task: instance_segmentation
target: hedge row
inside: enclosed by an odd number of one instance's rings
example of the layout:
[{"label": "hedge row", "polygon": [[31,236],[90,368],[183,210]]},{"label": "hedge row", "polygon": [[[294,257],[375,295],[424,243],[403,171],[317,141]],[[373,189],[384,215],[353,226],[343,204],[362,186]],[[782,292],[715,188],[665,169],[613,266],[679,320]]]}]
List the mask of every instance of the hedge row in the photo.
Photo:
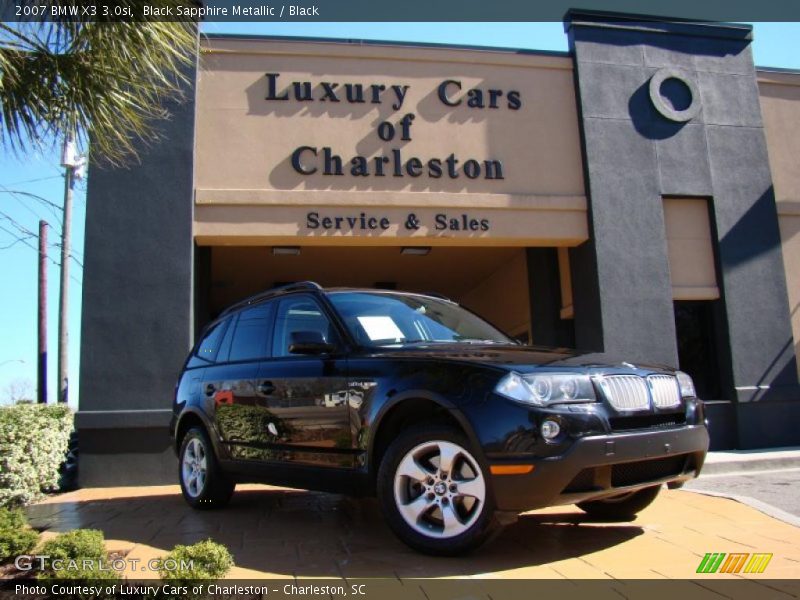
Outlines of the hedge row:
[{"label": "hedge row", "polygon": [[19,404],[0,408],[0,507],[9,507],[25,505],[40,498],[44,492],[58,487],[59,467],[64,460],[73,426],[73,414],[66,405]]}]

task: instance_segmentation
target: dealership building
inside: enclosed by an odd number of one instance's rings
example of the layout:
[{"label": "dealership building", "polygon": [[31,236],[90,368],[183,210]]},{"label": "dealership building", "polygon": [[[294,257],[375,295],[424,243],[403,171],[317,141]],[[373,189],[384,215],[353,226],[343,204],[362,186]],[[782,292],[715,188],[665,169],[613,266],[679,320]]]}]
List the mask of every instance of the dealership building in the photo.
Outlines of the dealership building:
[{"label": "dealership building", "polygon": [[796,357],[800,335],[800,73],[753,67],[750,26],[676,22],[572,11],[564,21],[570,52],[296,38],[205,36],[183,101],[172,105],[159,142],[143,150],[140,163],[125,169],[92,167],[88,187],[83,306],[79,428],[81,485],[176,483],[176,465],[167,431],[175,383],[189,348],[203,326],[234,301],[279,284],[310,279],[326,286],[355,286],[442,293],[478,313],[517,339],[528,343],[577,348],[632,362],[678,365],[692,375],[708,407],[713,448],[749,448],[800,445],[800,390]]}]

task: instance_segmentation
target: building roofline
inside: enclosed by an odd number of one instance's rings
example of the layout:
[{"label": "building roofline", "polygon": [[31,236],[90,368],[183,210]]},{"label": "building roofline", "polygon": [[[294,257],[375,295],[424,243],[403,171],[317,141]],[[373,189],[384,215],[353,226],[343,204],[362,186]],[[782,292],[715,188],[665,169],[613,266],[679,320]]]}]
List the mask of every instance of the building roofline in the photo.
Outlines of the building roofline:
[{"label": "building roofline", "polygon": [[753,37],[752,32],[753,28],[750,24],[720,22],[685,19],[672,17],[602,11],[574,9],[569,9],[564,17],[564,28],[567,32],[573,27],[591,27],[629,30],[703,37],[708,37],[751,41]]},{"label": "building roofline", "polygon": [[[204,33],[200,36],[211,40],[262,41],[309,43],[330,43],[347,45],[384,46],[479,51],[510,54],[533,55],[570,58],[572,53],[566,51],[524,49],[500,46],[493,46],[388,40],[307,36],[294,36],[223,33]],[[752,32],[752,25],[732,23],[701,22],[677,19],[662,20],[656,17],[596,11],[580,11],[570,10],[565,17],[565,28],[572,24],[570,18],[587,15],[603,16],[614,22],[628,21],[641,23],[684,26],[688,25],[702,28],[725,28],[732,29],[743,35],[743,31]],[[755,65],[754,69],[757,71],[800,75],[800,68],[789,68]],[[601,26],[603,22],[599,20],[591,24]],[[738,39],[750,39],[750,37],[742,37]]]},{"label": "building roofline", "polygon": [[776,73],[782,73],[789,74],[800,75],[800,69],[792,68],[786,68],[765,66],[761,66],[755,65],[755,72]]},{"label": "building roofline", "polygon": [[211,40],[258,41],[292,42],[299,43],[330,43],[347,45],[370,46],[389,46],[393,47],[450,50],[461,50],[485,52],[570,58],[571,54],[567,51],[544,50],[489,46],[407,41],[376,40],[364,39],[303,36],[258,35],[254,34],[201,33],[201,37]]}]

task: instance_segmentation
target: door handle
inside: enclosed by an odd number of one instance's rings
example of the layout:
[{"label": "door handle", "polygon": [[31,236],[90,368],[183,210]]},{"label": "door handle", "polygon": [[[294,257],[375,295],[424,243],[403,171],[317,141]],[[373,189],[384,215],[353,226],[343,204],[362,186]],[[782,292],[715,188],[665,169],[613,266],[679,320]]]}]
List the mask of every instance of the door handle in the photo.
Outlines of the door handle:
[{"label": "door handle", "polygon": [[205,394],[208,396],[213,396],[216,390],[216,388],[213,383],[208,383],[205,389]]},{"label": "door handle", "polygon": [[259,383],[257,387],[257,391],[261,394],[266,395],[270,395],[274,393],[276,388],[270,381],[266,381]]}]

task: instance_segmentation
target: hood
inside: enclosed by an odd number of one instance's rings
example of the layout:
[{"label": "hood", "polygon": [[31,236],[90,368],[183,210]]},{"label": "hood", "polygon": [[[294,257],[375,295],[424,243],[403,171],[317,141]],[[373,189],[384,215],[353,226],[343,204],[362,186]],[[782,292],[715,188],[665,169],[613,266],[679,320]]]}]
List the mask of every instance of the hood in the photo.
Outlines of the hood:
[{"label": "hood", "polygon": [[375,349],[369,352],[369,356],[377,358],[404,359],[414,359],[482,364],[510,371],[529,372],[541,369],[551,369],[559,367],[585,369],[595,372],[647,374],[653,372],[674,372],[674,368],[664,365],[639,363],[632,357],[614,357],[605,353],[587,352],[562,348],[554,348],[535,346],[519,346],[492,344],[454,343],[432,343],[430,344],[417,344],[400,348]]}]

